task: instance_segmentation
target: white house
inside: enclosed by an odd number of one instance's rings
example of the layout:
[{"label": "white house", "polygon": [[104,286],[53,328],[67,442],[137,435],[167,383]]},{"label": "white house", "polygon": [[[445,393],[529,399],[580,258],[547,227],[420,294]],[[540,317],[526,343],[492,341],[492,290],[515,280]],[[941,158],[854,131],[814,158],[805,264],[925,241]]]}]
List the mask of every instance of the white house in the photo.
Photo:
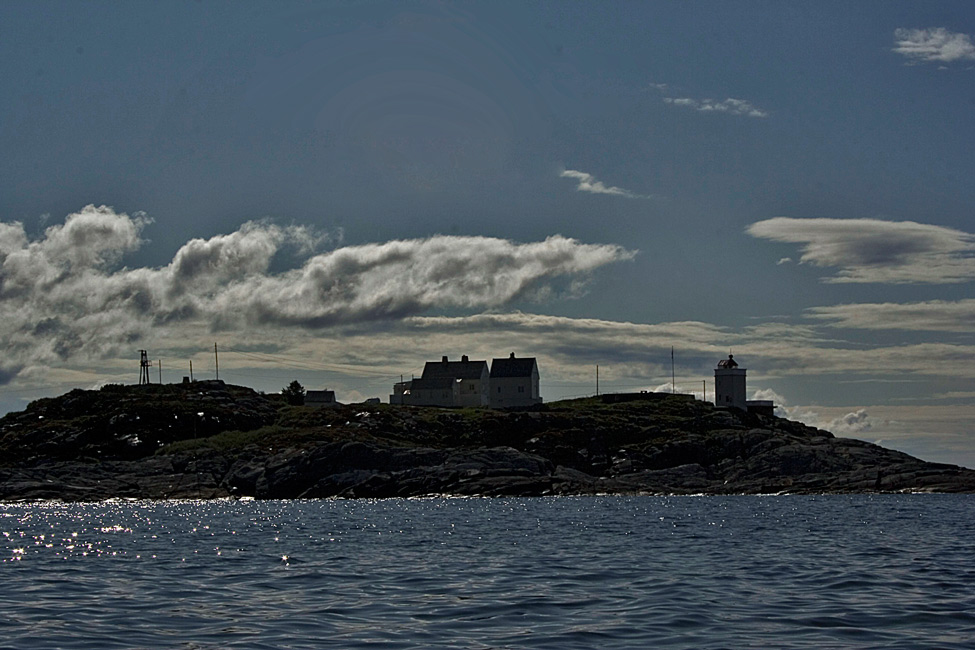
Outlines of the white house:
[{"label": "white house", "polygon": [[490,407],[495,408],[524,407],[542,403],[539,388],[539,374],[536,359],[532,357],[524,358],[516,358],[513,351],[508,358],[496,358],[492,360],[490,372]]}]

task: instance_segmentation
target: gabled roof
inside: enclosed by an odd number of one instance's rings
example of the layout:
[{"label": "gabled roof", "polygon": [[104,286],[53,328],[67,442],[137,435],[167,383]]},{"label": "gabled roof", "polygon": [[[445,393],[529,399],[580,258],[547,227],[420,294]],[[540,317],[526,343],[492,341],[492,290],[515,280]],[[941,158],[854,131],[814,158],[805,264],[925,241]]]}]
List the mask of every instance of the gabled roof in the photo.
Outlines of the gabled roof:
[{"label": "gabled roof", "polygon": [[487,362],[482,360],[478,361],[473,361],[466,360],[462,361],[452,361],[426,362],[422,375],[422,379],[442,378],[459,379],[480,379],[483,373],[488,369]]},{"label": "gabled roof", "polygon": [[496,358],[492,360],[490,376],[492,378],[531,377],[537,365],[535,357],[520,358],[516,358],[512,355],[507,358]]},{"label": "gabled roof", "polygon": [[333,390],[307,390],[305,396],[305,401],[335,401],[335,394]]},{"label": "gabled roof", "polygon": [[417,378],[413,379],[409,388],[411,391],[418,390],[438,390],[442,389],[451,390],[456,380],[450,377],[434,377],[432,378]]}]

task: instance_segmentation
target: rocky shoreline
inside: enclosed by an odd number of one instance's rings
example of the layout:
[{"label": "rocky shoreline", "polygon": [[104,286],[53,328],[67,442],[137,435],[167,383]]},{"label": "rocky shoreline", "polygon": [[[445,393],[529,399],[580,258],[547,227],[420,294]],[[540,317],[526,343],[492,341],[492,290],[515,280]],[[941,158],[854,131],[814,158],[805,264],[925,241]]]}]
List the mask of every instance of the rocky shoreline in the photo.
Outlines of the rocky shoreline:
[{"label": "rocky shoreline", "polygon": [[246,388],[213,381],[159,386],[109,386],[97,391],[76,390],[59,397],[39,400],[0,419],[0,500],[37,500],[92,501],[112,498],[169,499],[237,497],[278,498],[375,498],[441,495],[476,496],[528,496],[602,494],[713,494],[911,492],[975,492],[975,471],[951,465],[930,463],[862,441],[834,437],[831,433],[784,419],[723,410],[683,396],[652,393],[556,402],[523,412],[356,404],[317,409],[287,405],[280,395],[263,395]]}]

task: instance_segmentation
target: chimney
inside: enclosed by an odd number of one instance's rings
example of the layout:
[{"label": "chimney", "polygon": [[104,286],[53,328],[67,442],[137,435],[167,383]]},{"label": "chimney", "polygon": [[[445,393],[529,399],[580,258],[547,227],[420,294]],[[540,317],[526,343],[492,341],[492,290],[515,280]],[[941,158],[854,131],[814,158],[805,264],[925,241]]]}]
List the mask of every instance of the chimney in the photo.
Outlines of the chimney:
[{"label": "chimney", "polygon": [[467,363],[469,361],[469,357],[467,355],[463,355],[461,360],[463,363]]},{"label": "chimney", "polygon": [[442,356],[442,362],[445,366],[448,362],[448,357],[446,356]]},{"label": "chimney", "polygon": [[515,357],[515,353],[513,352],[511,352],[509,357],[510,359],[514,359]]}]

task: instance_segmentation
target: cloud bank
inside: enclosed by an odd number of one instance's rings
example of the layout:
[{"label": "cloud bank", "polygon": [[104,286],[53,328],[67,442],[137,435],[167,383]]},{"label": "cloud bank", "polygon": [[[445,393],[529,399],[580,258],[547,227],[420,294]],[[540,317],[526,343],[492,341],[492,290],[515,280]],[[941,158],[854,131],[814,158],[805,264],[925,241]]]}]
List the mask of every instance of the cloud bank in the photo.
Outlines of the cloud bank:
[{"label": "cloud bank", "polygon": [[945,332],[968,333],[975,331],[975,300],[968,299],[956,301],[946,301],[940,300],[911,303],[869,303],[847,304],[810,308],[806,312],[812,318],[828,321],[829,326],[855,329],[878,330],[931,331]]},{"label": "cloud bank", "polygon": [[243,330],[254,327],[316,329],[345,324],[394,320],[436,309],[500,308],[512,301],[550,292],[559,278],[582,281],[590,272],[609,263],[631,259],[636,253],[615,245],[585,244],[559,235],[526,245],[496,238],[443,236],[346,247],[309,257],[300,267],[275,274],[269,271],[273,257],[287,245],[301,252],[314,249],[321,237],[306,228],[249,222],[233,233],[189,241],[176,252],[170,264],[161,268],[116,268],[125,254],[135,251],[141,243],[140,234],[149,220],[116,212],[108,207],[89,206],[67,217],[63,225],[51,226],[37,241],[30,241],[21,223],[0,223],[0,304],[5,315],[0,327],[6,357],[0,366],[0,377],[9,380],[31,364],[56,364],[79,358],[97,358],[130,348],[153,335],[163,335],[188,323],[202,324],[211,330]]},{"label": "cloud bank", "polygon": [[597,194],[606,194],[634,199],[641,198],[651,198],[647,195],[643,195],[618,187],[613,186],[607,187],[603,182],[596,180],[594,176],[584,172],[573,170],[563,170],[559,177],[576,179],[578,182],[576,189],[578,191],[587,192]]},{"label": "cloud bank", "polygon": [[962,33],[952,32],[944,28],[915,29],[899,28],[894,33],[896,44],[893,51],[906,57],[910,63],[948,63],[967,60],[975,60],[975,43],[970,35]]},{"label": "cloud bank", "polygon": [[839,269],[835,276],[823,280],[832,283],[881,283],[898,284],[917,283],[940,284],[966,282],[975,279],[975,235],[950,228],[908,221],[894,222],[871,219],[841,219],[823,218],[801,219],[779,217],[752,224],[746,231],[752,236],[773,241],[802,244],[800,262],[822,267],[835,267]]},{"label": "cloud bank", "polygon": [[689,98],[683,98],[665,97],[663,102],[676,106],[684,107],[707,113],[724,113],[755,118],[767,118],[770,114],[766,111],[758,108],[749,102],[742,99],[728,98],[722,101],[707,99],[700,100]]}]

